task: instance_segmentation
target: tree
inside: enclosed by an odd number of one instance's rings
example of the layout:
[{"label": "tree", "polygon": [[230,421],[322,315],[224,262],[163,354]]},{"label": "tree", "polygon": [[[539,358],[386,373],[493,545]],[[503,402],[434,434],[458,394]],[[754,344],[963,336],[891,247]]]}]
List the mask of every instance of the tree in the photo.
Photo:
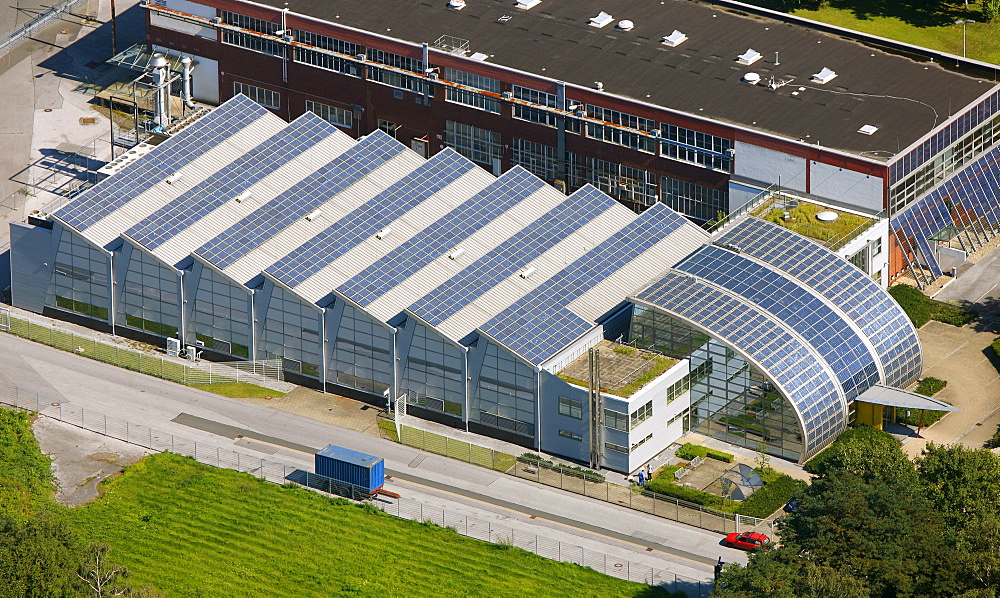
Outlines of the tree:
[{"label": "tree", "polygon": [[82,586],[86,595],[98,598],[124,597],[129,598],[162,598],[162,594],[155,590],[145,587],[137,589],[122,583],[131,576],[126,566],[112,563],[108,557],[109,547],[104,544],[95,544],[90,547],[86,560],[77,570],[76,575]]},{"label": "tree", "polygon": [[996,538],[1000,537],[1000,515],[993,513],[977,516],[974,521],[959,533],[957,544],[957,551],[967,579],[974,580],[975,590],[987,590],[991,592],[1000,587],[1000,553],[996,548]]},{"label": "tree", "polygon": [[987,22],[994,22],[1000,19],[1000,0],[982,0],[981,4],[983,17]]},{"label": "tree", "polygon": [[751,563],[745,568],[735,565],[728,566],[720,576],[713,597],[720,598],[870,598],[870,593],[864,581],[854,578],[831,567],[820,565],[798,555],[786,548],[780,548],[751,555]]},{"label": "tree", "polygon": [[0,513],[0,596],[24,598],[61,598],[77,595],[71,583],[73,572],[78,565],[80,556],[80,544],[75,534],[65,522],[43,513],[27,521],[18,521]]},{"label": "tree", "polygon": [[945,446],[929,444],[917,461],[917,472],[926,489],[928,497],[945,518],[950,527],[957,531],[964,528],[981,516],[998,513],[1000,497],[1000,458],[987,450],[966,448],[960,445]]}]

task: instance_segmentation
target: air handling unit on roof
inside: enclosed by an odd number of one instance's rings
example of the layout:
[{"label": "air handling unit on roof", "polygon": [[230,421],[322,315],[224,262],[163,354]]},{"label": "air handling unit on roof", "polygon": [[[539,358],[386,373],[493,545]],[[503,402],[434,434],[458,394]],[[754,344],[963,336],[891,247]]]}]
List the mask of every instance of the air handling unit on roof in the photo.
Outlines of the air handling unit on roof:
[{"label": "air handling unit on roof", "polygon": [[753,64],[762,58],[762,55],[758,52],[750,48],[743,54],[738,56],[736,60],[741,64],[747,65],[751,65]]},{"label": "air handling unit on roof", "polygon": [[449,0],[447,7],[456,10],[461,10],[465,8],[466,4],[466,0]]},{"label": "air handling unit on roof", "polygon": [[866,124],[860,128],[857,132],[862,134],[869,135],[873,135],[877,130],[878,132],[878,127],[870,124]]},{"label": "air handling unit on roof", "polygon": [[601,11],[597,16],[590,19],[588,25],[598,28],[602,28],[611,23],[614,19],[611,15],[603,11]]},{"label": "air handling unit on roof", "polygon": [[824,66],[821,71],[817,73],[812,76],[812,80],[816,82],[825,84],[837,77],[837,73],[834,71]]},{"label": "air handling unit on roof", "polygon": [[672,47],[676,47],[688,39],[688,36],[678,30],[674,30],[671,35],[665,36],[661,42],[663,44]]},{"label": "air handling unit on roof", "polygon": [[165,179],[165,182],[169,184],[173,184],[179,181],[182,177],[181,173],[178,172],[171,175]]},{"label": "air handling unit on roof", "polygon": [[536,271],[536,268],[532,266],[529,266],[518,273],[522,279],[526,279],[533,275]]}]

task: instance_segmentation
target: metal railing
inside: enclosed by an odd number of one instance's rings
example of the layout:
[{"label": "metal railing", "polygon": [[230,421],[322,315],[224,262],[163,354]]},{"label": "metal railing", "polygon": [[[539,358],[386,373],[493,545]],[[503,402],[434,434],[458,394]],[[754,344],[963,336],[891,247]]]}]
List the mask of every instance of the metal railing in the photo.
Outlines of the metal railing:
[{"label": "metal railing", "polygon": [[19,28],[0,37],[0,56],[4,55],[14,48],[18,44],[33,35],[37,32],[49,26],[61,16],[75,6],[90,0],[66,0],[61,4],[51,8],[45,13]]},{"label": "metal railing", "polygon": [[[157,452],[167,452],[190,457],[206,465],[243,472],[276,484],[290,484],[356,500],[372,499],[371,495],[356,487],[338,482],[295,466],[207,443],[190,440],[150,427],[42,396],[37,392],[21,389],[14,385],[0,382],[0,405],[27,410],[87,430]],[[458,514],[411,499],[402,498],[390,500],[379,497],[373,504],[386,513],[397,517],[451,528],[461,535],[500,545],[520,548],[550,559],[579,564],[610,576],[684,592],[691,598],[704,598],[711,595],[713,583],[688,578],[644,564],[636,563],[617,557],[480,519]]]}]

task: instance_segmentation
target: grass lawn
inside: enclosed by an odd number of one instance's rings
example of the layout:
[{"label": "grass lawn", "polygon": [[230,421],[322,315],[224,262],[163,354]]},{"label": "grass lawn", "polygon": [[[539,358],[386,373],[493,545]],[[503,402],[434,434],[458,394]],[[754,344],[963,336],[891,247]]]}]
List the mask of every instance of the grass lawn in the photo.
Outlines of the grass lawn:
[{"label": "grass lawn", "polygon": [[883,0],[831,0],[818,9],[820,3],[813,1],[769,0],[745,0],[751,4],[786,12],[802,17],[866,33],[961,56],[963,52],[963,27],[953,23],[957,20],[971,19],[978,22],[967,26],[967,55],[971,58],[996,64],[1000,62],[1000,44],[996,41],[1000,33],[1000,23],[986,23],[980,12],[979,2],[970,2],[968,13],[964,8],[964,2],[941,2],[933,0],[918,3],[904,2],[887,2]]},{"label": "grass lawn", "polygon": [[[759,214],[760,218],[787,228],[807,237],[812,238],[824,243],[841,246],[859,233],[863,225],[872,222],[868,218],[806,202],[799,202],[798,207],[789,210],[771,209]],[[822,222],[815,217],[819,212],[832,211],[838,214],[838,218],[832,222]],[[785,212],[789,213],[790,219],[786,221],[783,217]]]},{"label": "grass lawn", "polygon": [[54,506],[53,499],[54,494],[53,479],[50,468],[51,460],[41,453],[32,431],[30,415],[26,412],[12,411],[0,407],[0,513],[19,519],[30,517],[39,511]]},{"label": "grass lawn", "polygon": [[110,544],[114,560],[130,567],[132,585],[149,585],[166,591],[168,597],[222,596],[233,597],[285,597],[349,595],[380,597],[387,596],[667,596],[656,589],[610,577],[582,567],[548,560],[518,549],[502,547],[458,536],[454,531],[368,512],[352,505],[342,505],[307,490],[280,487],[234,471],[216,469],[167,453],[151,456],[103,484],[103,498],[67,513],[82,537]]},{"label": "grass lawn", "polygon": [[219,383],[195,385],[192,387],[198,389],[232,398],[263,398],[267,397],[276,398],[283,396],[285,393],[248,383],[234,383]]},{"label": "grass lawn", "polygon": [[932,319],[948,324],[961,327],[976,319],[979,315],[974,311],[961,306],[934,300],[927,297],[918,289],[902,284],[895,284],[888,289],[889,293],[905,312],[915,327],[919,328]]}]

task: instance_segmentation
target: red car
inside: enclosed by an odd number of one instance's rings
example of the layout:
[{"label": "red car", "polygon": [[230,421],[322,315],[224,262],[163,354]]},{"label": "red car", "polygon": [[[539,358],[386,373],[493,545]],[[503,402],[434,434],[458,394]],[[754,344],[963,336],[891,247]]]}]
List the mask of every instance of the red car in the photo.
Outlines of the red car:
[{"label": "red car", "polygon": [[744,550],[754,551],[762,547],[770,545],[771,541],[767,535],[755,532],[745,532],[741,534],[733,533],[726,536],[725,543],[732,547]]}]

